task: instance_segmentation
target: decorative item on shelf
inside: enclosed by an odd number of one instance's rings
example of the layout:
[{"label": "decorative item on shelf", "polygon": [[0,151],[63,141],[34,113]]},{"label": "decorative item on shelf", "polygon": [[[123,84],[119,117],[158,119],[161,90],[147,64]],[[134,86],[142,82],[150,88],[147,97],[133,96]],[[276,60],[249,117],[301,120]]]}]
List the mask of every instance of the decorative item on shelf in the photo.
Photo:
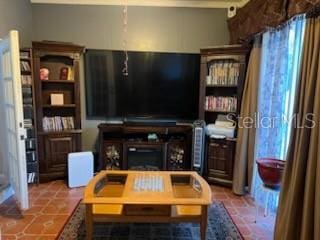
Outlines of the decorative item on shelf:
[{"label": "decorative item on shelf", "polygon": [[153,133],[152,134],[148,134],[148,141],[158,141],[158,137],[157,134]]},{"label": "decorative item on shelf", "polygon": [[67,80],[68,78],[68,73],[69,71],[68,67],[62,67],[60,70],[60,78],[59,76],[60,80]]},{"label": "decorative item on shelf", "polygon": [[64,105],[64,97],[63,93],[51,93],[50,95],[51,105]]},{"label": "decorative item on shelf", "polygon": [[206,134],[212,138],[219,139],[230,138],[234,138],[234,135],[236,126],[236,122],[232,120],[231,120],[230,116],[226,115],[219,114],[214,124],[208,124],[206,127]]},{"label": "decorative item on shelf", "polygon": [[184,158],[185,152],[183,148],[181,146],[177,145],[170,145],[169,148],[169,158],[170,170],[180,170],[184,169]]},{"label": "decorative item on shelf", "polygon": [[107,146],[105,151],[106,163],[106,169],[109,170],[113,170],[120,169],[120,154],[119,152],[114,145],[110,146]]},{"label": "decorative item on shelf", "polygon": [[50,72],[49,69],[45,68],[40,68],[40,80],[49,80],[49,76]]}]

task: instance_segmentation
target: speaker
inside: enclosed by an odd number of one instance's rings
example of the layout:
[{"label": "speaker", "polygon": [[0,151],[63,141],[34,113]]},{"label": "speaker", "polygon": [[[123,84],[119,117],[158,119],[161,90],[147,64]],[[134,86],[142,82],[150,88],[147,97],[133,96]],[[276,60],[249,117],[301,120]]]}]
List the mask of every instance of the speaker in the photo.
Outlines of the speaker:
[{"label": "speaker", "polygon": [[201,175],[202,175],[203,171],[204,155],[205,127],[205,122],[201,120],[198,120],[193,123],[193,132],[192,151],[192,169],[196,171]]}]

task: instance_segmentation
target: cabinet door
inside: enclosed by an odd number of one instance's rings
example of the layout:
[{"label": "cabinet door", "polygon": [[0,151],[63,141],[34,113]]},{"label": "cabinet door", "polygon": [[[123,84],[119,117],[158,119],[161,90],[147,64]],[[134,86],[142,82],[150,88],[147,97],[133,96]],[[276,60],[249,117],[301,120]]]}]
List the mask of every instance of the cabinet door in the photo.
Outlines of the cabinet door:
[{"label": "cabinet door", "polygon": [[233,162],[234,148],[234,144],[225,141],[221,142],[211,141],[209,142],[208,151],[208,157],[207,155],[208,163],[208,169],[209,177],[221,178],[222,179],[228,180],[232,180],[233,170]]},{"label": "cabinet door", "polygon": [[40,173],[51,174],[57,177],[62,177],[66,175],[66,170],[68,154],[76,151],[76,141],[74,135],[68,135],[64,136],[45,136],[44,139],[44,152],[45,150],[44,159],[45,162],[39,163],[46,168],[40,168],[45,171]]}]

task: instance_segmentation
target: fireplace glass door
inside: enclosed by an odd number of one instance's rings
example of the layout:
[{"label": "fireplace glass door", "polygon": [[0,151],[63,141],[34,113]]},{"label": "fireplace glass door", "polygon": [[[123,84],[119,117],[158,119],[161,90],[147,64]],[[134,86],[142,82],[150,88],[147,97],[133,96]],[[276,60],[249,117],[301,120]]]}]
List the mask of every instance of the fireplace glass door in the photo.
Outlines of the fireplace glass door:
[{"label": "fireplace glass door", "polygon": [[165,166],[164,165],[164,156],[163,145],[151,144],[146,145],[146,144],[141,145],[137,144],[132,144],[134,145],[127,145],[126,147],[127,159],[128,169],[131,170],[149,170],[153,171],[159,170],[163,170]]}]

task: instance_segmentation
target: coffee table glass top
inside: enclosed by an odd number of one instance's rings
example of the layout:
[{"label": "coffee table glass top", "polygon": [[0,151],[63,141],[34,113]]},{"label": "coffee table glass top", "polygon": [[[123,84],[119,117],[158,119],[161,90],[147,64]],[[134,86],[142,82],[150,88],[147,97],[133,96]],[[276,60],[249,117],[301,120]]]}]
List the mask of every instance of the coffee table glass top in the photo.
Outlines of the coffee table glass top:
[{"label": "coffee table glass top", "polygon": [[167,205],[174,204],[182,204],[209,205],[211,202],[211,189],[205,180],[195,172],[189,171],[123,171],[105,170],[107,171],[102,171],[90,181],[85,190],[84,203],[91,203],[130,204],[163,204]]}]

